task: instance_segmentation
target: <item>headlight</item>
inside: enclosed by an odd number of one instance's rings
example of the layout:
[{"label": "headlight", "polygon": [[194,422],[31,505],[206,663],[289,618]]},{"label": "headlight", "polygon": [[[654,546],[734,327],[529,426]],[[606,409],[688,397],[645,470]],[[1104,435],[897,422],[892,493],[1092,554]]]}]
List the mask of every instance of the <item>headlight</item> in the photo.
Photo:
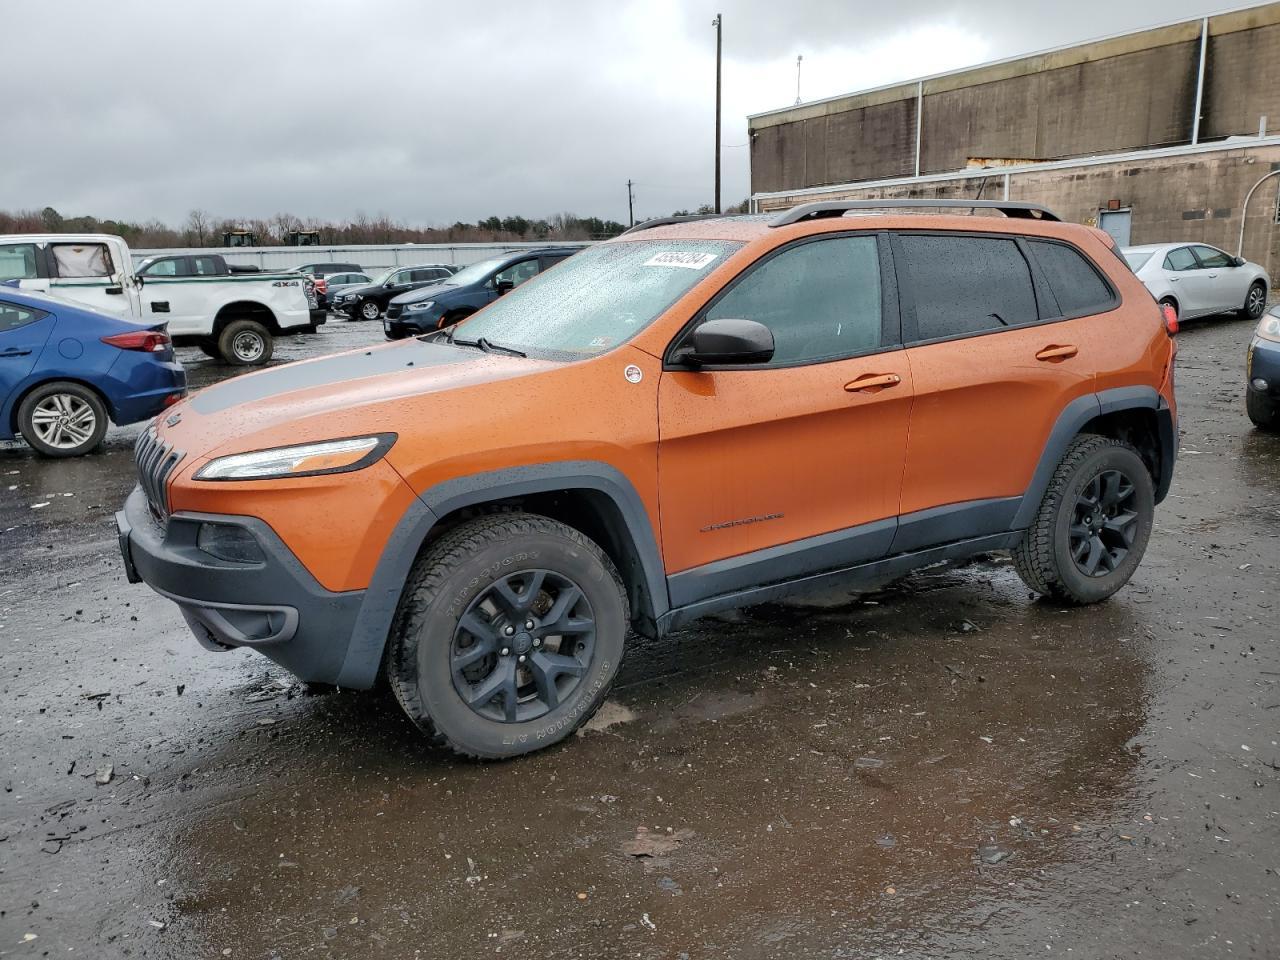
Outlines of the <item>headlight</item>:
[{"label": "headlight", "polygon": [[213,460],[200,469],[194,477],[199,480],[235,480],[311,476],[347,472],[363,469],[382,458],[396,440],[397,434],[388,433],[362,437],[341,439],[230,455]]},{"label": "headlight", "polygon": [[416,312],[428,310],[435,306],[434,301],[426,301],[424,302],[416,302],[408,304],[405,308],[406,312]]},{"label": "headlight", "polygon": [[1263,316],[1258,325],[1255,331],[1256,336],[1267,340],[1280,342],[1280,316],[1274,313],[1270,313]]}]

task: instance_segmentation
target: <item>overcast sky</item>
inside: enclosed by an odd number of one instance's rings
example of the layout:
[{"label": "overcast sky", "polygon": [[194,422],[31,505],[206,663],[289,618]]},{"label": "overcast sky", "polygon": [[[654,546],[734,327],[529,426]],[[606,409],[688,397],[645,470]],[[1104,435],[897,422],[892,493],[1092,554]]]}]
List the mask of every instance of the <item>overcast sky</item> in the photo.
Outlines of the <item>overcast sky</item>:
[{"label": "overcast sky", "polygon": [[405,223],[427,225],[517,213],[533,217],[565,211],[626,221],[626,179],[634,179],[638,217],[710,202],[712,194],[715,12],[724,12],[724,203],[738,202],[750,193],[745,116],[794,102],[796,54],[804,54],[801,97],[814,99],[1215,11],[1222,5],[1191,0],[915,0],[905,3],[822,0],[579,0],[427,3],[410,0],[222,0],[218,2],[38,0],[6,3],[0,72],[7,146],[0,167],[0,210],[54,206],[63,214],[162,220],[178,225],[193,206],[227,217],[266,217],[279,212],[326,218],[385,213]]}]

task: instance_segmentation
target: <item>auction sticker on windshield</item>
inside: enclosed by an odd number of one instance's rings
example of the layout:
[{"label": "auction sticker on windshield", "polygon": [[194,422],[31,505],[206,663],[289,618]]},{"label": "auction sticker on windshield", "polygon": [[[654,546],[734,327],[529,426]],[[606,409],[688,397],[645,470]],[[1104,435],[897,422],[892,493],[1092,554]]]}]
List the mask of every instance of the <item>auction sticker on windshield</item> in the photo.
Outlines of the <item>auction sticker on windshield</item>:
[{"label": "auction sticker on windshield", "polygon": [[656,254],[644,263],[644,266],[675,267],[697,270],[703,269],[717,258],[717,254],[689,252],[668,251]]}]

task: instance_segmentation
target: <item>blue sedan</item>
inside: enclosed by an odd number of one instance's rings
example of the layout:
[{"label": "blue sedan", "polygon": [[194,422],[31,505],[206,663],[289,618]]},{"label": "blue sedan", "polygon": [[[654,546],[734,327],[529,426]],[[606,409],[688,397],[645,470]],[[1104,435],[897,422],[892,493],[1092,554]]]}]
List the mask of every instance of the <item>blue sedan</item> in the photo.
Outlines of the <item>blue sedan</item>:
[{"label": "blue sedan", "polygon": [[18,290],[0,283],[0,440],[14,439],[19,433],[33,449],[52,458],[85,455],[100,445],[110,422],[121,425],[149,419],[186,395],[186,373],[176,359],[164,324],[148,325],[124,319],[57,298]]}]

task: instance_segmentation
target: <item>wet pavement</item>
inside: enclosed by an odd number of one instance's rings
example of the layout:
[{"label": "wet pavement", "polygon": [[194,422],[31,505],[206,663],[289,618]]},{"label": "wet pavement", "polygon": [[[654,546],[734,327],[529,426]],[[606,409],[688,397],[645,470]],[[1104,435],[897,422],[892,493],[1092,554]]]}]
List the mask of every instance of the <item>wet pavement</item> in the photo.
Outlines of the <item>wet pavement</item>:
[{"label": "wet pavement", "polygon": [[[587,732],[548,752],[501,764],[466,763],[427,750],[382,694],[309,692],[251,652],[212,654],[196,646],[173,605],[123,578],[111,518],[131,486],[131,430],[112,430],[104,453],[76,461],[44,462],[16,443],[0,451],[0,957],[645,957],[1267,957],[1280,955],[1280,582],[1280,438],[1254,432],[1244,415],[1242,375],[1250,325],[1232,320],[1189,324],[1180,337],[1181,461],[1144,561],[1131,585],[1106,604],[1077,611],[1031,601],[1006,560],[922,571],[875,595],[830,595],[701,622],[663,642],[636,644],[609,702]],[[381,340],[376,325],[352,323],[281,343],[276,357],[291,359]],[[181,351],[196,386],[231,373],[194,351]]]}]

